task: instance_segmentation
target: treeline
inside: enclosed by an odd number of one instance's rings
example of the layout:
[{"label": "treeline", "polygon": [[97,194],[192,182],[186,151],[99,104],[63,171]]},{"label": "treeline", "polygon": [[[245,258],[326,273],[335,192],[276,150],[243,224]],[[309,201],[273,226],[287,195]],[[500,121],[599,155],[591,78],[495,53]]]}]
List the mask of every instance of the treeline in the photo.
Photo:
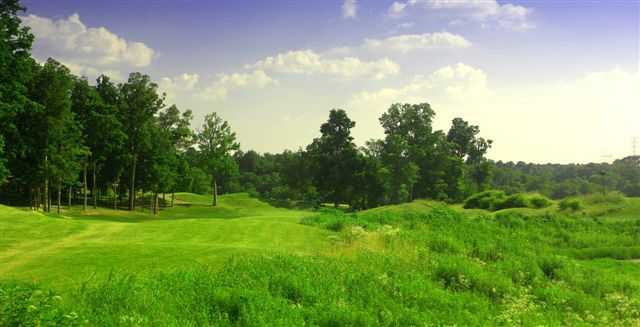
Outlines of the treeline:
[{"label": "treeline", "polygon": [[30,51],[34,36],[21,23],[18,14],[22,9],[17,0],[0,0],[0,202],[16,205],[29,205],[49,212],[53,204],[59,209],[63,204],[82,203],[83,207],[103,205],[133,210],[143,202],[156,214],[162,205],[172,205],[174,192],[212,193],[212,204],[216,206],[218,193],[245,191],[273,203],[290,206],[318,207],[322,204],[346,205],[355,210],[425,198],[458,202],[477,192],[489,189],[500,189],[509,193],[538,192],[554,198],[611,190],[618,190],[632,196],[640,196],[639,157],[632,157],[617,161],[613,164],[556,165],[492,162],[485,157],[493,142],[479,136],[480,128],[460,118],[454,119],[448,131],[436,130],[432,126],[436,114],[429,104],[394,104],[378,119],[385,134],[384,139],[370,140],[362,147],[355,146],[351,132],[355,124],[342,109],[331,110],[327,121],[320,126],[320,135],[304,148],[275,154],[242,151],[229,124],[215,113],[208,114],[197,133],[191,128],[192,112],[167,103],[150,76],[132,72],[124,83],[115,83],[107,76],[101,76],[93,83],[82,77],[75,76],[63,65],[52,58],[41,64],[31,57]]},{"label": "treeline", "polygon": [[571,196],[613,191],[617,191],[629,196],[640,197],[640,156],[631,156],[616,160],[611,164],[606,163],[574,164],[561,165],[557,164],[533,164],[521,162],[516,163],[510,162],[497,162],[492,164],[492,188],[504,190],[508,193],[533,192],[538,192],[555,199],[565,198]]},{"label": "treeline", "polygon": [[315,139],[304,149],[276,154],[259,154],[254,151],[238,152],[234,155],[239,167],[237,182],[232,180],[233,188],[248,191],[270,201],[286,205],[318,206],[322,203],[329,203],[337,206],[343,204],[353,209],[364,209],[386,204],[406,202],[418,198],[430,198],[448,201],[459,201],[473,193],[488,188],[490,181],[490,164],[485,155],[492,142],[478,136],[479,128],[459,118],[454,119],[451,128],[446,132],[434,129],[432,125],[435,113],[428,103],[418,104],[394,104],[379,119],[386,135],[384,139],[367,141],[365,147],[356,147],[350,133],[355,124],[342,109],[331,110],[328,120],[320,128],[321,136]]},{"label": "treeline", "polygon": [[108,199],[116,209],[122,201],[132,211],[146,192],[152,211],[159,212],[158,195],[201,187],[205,182],[212,186],[214,205],[216,200],[216,178],[225,174],[233,162],[231,155],[239,146],[228,125],[214,113],[207,116],[200,132],[195,134],[191,128],[192,112],[188,110],[182,112],[174,105],[166,105],[164,96],[149,76],[132,72],[126,82],[116,84],[107,76],[100,76],[92,86],[86,78],[75,76],[63,65],[51,58],[41,65],[31,57],[30,50],[34,38],[27,27],[21,25],[18,13],[24,10],[16,0],[1,0],[0,6],[0,200],[6,203],[25,204],[50,212],[53,203],[59,210],[62,203],[70,205],[73,199],[81,199],[86,209],[90,196],[93,206],[98,206],[98,199]]},{"label": "treeline", "polygon": [[159,194],[172,194],[177,191],[211,192],[214,206],[218,192],[247,191],[269,200],[286,201],[314,206],[327,202],[337,205],[346,204],[353,208],[366,208],[424,197],[457,201],[488,184],[488,163],[484,157],[492,142],[477,137],[479,128],[457,118],[448,133],[434,130],[431,125],[435,114],[428,104],[395,104],[379,119],[387,137],[381,140],[370,140],[364,148],[357,148],[350,133],[355,124],[343,110],[332,110],[328,120],[320,129],[321,135],[302,151],[260,155],[253,151],[242,152],[228,123],[214,113],[207,115],[198,134],[191,129],[192,111],[181,111],[174,105],[169,106],[150,76],[132,72],[126,82],[115,83],[107,76],[100,76],[94,85],[82,77],[75,76],[63,65],[51,58],[41,65],[29,55],[34,36],[22,24],[17,14],[24,9],[14,0],[2,0],[1,4],[0,69],[0,163],[1,201],[16,204],[26,204],[49,212],[53,206],[71,205],[73,200],[98,207],[100,198],[117,208],[124,203],[129,210],[134,210],[143,197],[155,213],[159,209]]}]

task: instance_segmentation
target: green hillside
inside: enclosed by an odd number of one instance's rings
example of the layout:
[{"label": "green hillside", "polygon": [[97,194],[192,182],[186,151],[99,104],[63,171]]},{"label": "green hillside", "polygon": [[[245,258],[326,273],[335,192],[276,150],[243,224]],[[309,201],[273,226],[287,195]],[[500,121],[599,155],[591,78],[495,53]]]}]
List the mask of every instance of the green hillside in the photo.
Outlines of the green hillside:
[{"label": "green hillside", "polygon": [[133,213],[100,209],[82,213],[77,209],[49,215],[0,206],[0,326],[22,323],[65,325],[187,326],[191,325],[240,326],[380,326],[467,325],[554,325],[634,326],[640,324],[640,221],[635,217],[638,199],[611,202],[580,198],[585,207],[575,213],[558,209],[557,203],[545,209],[506,209],[493,212],[422,200],[353,213],[330,209],[313,212],[275,208],[241,193],[222,196],[218,208],[208,206],[209,197],[190,194],[176,194],[177,207],[164,210],[159,217],[141,211]]},{"label": "green hillside", "polygon": [[159,217],[140,211],[133,213],[100,208],[83,213],[76,209],[69,211],[64,210],[60,216],[54,214],[46,215],[29,211],[0,206],[0,274],[5,278],[42,281],[56,285],[79,282],[88,277],[113,271],[129,272],[192,266],[201,264],[218,265],[231,255],[266,252],[278,252],[308,254],[316,253],[326,247],[329,232],[298,224],[299,219],[308,213],[274,208],[243,194],[237,194],[220,197],[220,205],[214,208],[207,204],[207,197],[190,194],[177,194],[177,203],[184,203],[163,211]]}]

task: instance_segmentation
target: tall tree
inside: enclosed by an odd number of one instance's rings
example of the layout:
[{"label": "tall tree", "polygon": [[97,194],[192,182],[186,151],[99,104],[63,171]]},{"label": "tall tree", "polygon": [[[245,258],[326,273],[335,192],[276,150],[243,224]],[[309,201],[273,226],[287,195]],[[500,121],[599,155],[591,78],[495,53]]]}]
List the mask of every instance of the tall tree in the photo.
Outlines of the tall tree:
[{"label": "tall tree", "polygon": [[[409,164],[404,164],[405,168],[403,174],[409,177],[414,170],[417,174],[415,186],[408,190],[410,199],[421,197],[431,197],[435,195],[441,182],[441,174],[437,167],[438,161],[435,156],[440,137],[437,132],[433,130],[432,123],[436,114],[428,103],[420,104],[393,104],[379,119],[386,135],[385,141],[392,154],[398,159],[405,158],[419,169],[411,169]],[[391,172],[401,174],[400,165]]]},{"label": "tall tree", "polygon": [[164,107],[164,97],[159,95],[157,89],[157,85],[150,80],[149,76],[138,73],[131,73],[127,82],[121,85],[119,91],[119,118],[123,126],[123,130],[127,136],[127,158],[129,162],[129,169],[128,173],[129,183],[129,210],[135,210],[136,176],[138,162],[140,154],[147,145],[150,132],[150,126],[159,110]]},{"label": "tall tree", "polygon": [[204,169],[210,174],[212,181],[212,202],[213,206],[217,206],[217,181],[237,169],[237,165],[232,156],[232,152],[239,150],[240,145],[236,140],[236,135],[231,129],[230,125],[215,113],[207,114],[201,129],[197,136],[197,142],[200,153],[200,160]]},{"label": "tall tree", "polygon": [[19,164],[27,151],[27,140],[29,136],[23,134],[17,121],[22,114],[35,107],[28,98],[28,84],[32,74],[32,69],[35,65],[30,55],[31,46],[33,41],[33,36],[27,27],[23,26],[18,14],[26,9],[20,5],[19,0],[0,0],[0,185],[4,182],[10,171],[11,166]]},{"label": "tall tree", "polygon": [[314,182],[318,190],[324,197],[332,202],[337,207],[340,203],[345,202],[350,203],[352,199],[354,180],[358,164],[358,153],[351,134],[351,129],[355,126],[355,122],[350,119],[344,110],[340,109],[334,109],[330,111],[328,122],[323,123],[320,128],[321,136],[315,140],[306,148],[315,166]]},{"label": "tall tree", "polygon": [[41,158],[44,175],[44,181],[45,210],[50,211],[51,187],[53,181],[60,188],[65,175],[74,169],[75,165],[70,165],[69,161],[78,161],[77,155],[84,152],[84,148],[78,135],[76,122],[71,111],[72,76],[67,68],[53,59],[49,59],[34,78],[31,97],[44,108],[40,112],[40,116],[35,123],[39,125],[38,131],[38,138],[42,148]]},{"label": "tall tree", "polygon": [[480,191],[487,187],[490,178],[491,166],[486,159],[485,155],[492,145],[492,141],[478,136],[480,129],[478,126],[470,124],[461,118],[454,118],[447,134],[447,140],[452,146],[454,155],[460,160],[465,161],[467,173],[474,185],[472,192]]},{"label": "tall tree", "polygon": [[[108,103],[103,100],[97,88],[89,85],[85,78],[80,78],[75,80],[72,96],[72,109],[80,123],[82,127],[82,134],[84,141],[89,148],[90,154],[83,164],[85,176],[87,168],[90,168],[92,175],[91,183],[92,187],[92,194],[95,208],[97,205],[98,176],[102,169],[106,164],[107,158],[119,154],[126,138],[122,130],[122,125],[118,119],[117,114],[117,108],[114,103]],[[104,83],[108,83],[108,78],[102,75],[98,80],[98,85],[104,88]],[[113,182],[113,177],[109,176],[108,182]],[[85,186],[85,203],[86,201],[86,184]]]},{"label": "tall tree", "polygon": [[97,80],[95,88],[100,98],[99,114],[96,118],[96,122],[109,128],[99,128],[96,136],[100,139],[95,143],[96,157],[100,159],[101,164],[100,175],[103,187],[109,186],[113,189],[114,197],[114,208],[118,208],[118,199],[124,187],[120,188],[121,177],[127,166],[127,154],[128,136],[124,131],[124,126],[119,116],[120,95],[118,86],[113,83],[109,77],[105,75],[100,75]]}]

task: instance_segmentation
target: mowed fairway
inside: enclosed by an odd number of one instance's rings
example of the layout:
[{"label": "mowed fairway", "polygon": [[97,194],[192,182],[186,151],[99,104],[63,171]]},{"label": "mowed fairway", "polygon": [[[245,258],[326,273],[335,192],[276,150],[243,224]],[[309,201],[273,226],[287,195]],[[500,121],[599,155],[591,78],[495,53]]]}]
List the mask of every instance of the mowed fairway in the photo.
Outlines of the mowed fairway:
[{"label": "mowed fairway", "polygon": [[314,254],[323,251],[329,244],[328,237],[331,232],[322,229],[299,224],[300,219],[312,213],[275,208],[242,194],[221,196],[217,207],[211,207],[209,197],[191,194],[176,194],[176,207],[164,209],[158,217],[142,211],[133,212],[104,209],[90,209],[85,212],[76,207],[69,211],[63,210],[62,215],[36,213],[28,210],[0,206],[0,279],[36,280],[54,287],[78,283],[113,272],[134,272],[183,268],[196,265],[220,266],[232,255],[262,252],[267,253]]}]

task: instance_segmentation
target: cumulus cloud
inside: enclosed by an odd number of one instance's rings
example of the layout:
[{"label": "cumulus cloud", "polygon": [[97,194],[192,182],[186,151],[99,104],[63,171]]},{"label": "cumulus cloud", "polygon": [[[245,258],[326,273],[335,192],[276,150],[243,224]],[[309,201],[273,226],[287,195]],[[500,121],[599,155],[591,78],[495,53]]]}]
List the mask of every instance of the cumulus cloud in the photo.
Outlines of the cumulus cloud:
[{"label": "cumulus cloud", "polygon": [[364,43],[364,47],[371,50],[388,50],[402,53],[406,53],[414,50],[423,49],[452,48],[467,48],[471,46],[471,42],[459,35],[446,32],[435,32],[437,33],[413,34],[398,35],[382,39],[366,39]]},{"label": "cumulus cloud", "polygon": [[260,60],[254,64],[245,67],[280,73],[297,74],[319,74],[336,76],[349,79],[354,78],[372,78],[378,80],[383,79],[391,75],[395,75],[399,73],[399,65],[393,61],[387,58],[371,61],[364,61],[356,57],[331,58],[325,55],[318,54],[312,50],[298,50],[279,54]]},{"label": "cumulus cloud", "polygon": [[343,18],[356,18],[357,16],[357,8],[358,10],[357,0],[344,0],[342,7],[342,14]]},{"label": "cumulus cloud", "polygon": [[33,51],[35,56],[40,58],[53,57],[70,66],[74,66],[76,70],[90,75],[97,71],[114,71],[118,68],[125,67],[144,67],[150,65],[154,57],[155,51],[148,46],[140,42],[129,41],[115,34],[104,27],[88,27],[81,20],[79,14],[74,14],[65,19],[53,20],[49,18],[32,15],[21,17],[24,24],[30,27],[36,38]]},{"label": "cumulus cloud", "polygon": [[434,97],[463,98],[467,100],[474,97],[484,97],[491,93],[487,87],[487,76],[482,70],[459,62],[456,66],[446,66],[437,70],[428,76],[417,76],[409,83],[398,88],[385,88],[375,91],[365,91],[355,94],[351,100],[351,104],[356,107],[361,107],[376,108],[382,110],[391,103],[400,102],[421,102]]},{"label": "cumulus cloud", "polygon": [[523,6],[510,4],[511,3],[501,4],[496,0],[458,0],[454,1],[446,0],[409,0],[407,1],[394,2],[388,9],[388,16],[396,18],[405,16],[411,8],[420,7],[430,11],[437,11],[446,15],[452,18],[451,23],[459,23],[465,21],[473,21],[485,24],[491,22],[495,22],[501,27],[519,30],[535,27],[529,21],[532,9]]},{"label": "cumulus cloud", "polygon": [[191,74],[185,73],[172,77],[162,77],[158,83],[159,88],[162,92],[166,93],[168,102],[174,102],[177,96],[184,93],[189,93],[195,90],[198,85],[200,78],[199,74],[195,73]]},{"label": "cumulus cloud", "polygon": [[430,103],[439,116],[435,123],[437,128],[446,129],[454,117],[462,117],[481,126],[483,136],[496,140],[490,156],[497,159],[544,162],[549,158],[561,163],[598,161],[605,154],[618,158],[628,155],[630,138],[637,135],[637,122],[640,118],[640,94],[636,91],[640,81],[640,72],[633,73],[618,69],[585,74],[577,79],[549,83],[497,88],[490,86],[488,76],[483,70],[462,63],[441,68],[426,76],[418,76],[404,85],[357,93],[353,95],[347,106],[352,110],[353,116],[362,130],[354,131],[356,136],[365,139],[371,137],[372,130],[379,130],[376,118],[394,102]]},{"label": "cumulus cloud", "polygon": [[227,95],[233,90],[244,88],[254,88],[259,89],[278,84],[278,81],[270,77],[263,70],[257,69],[249,73],[219,74],[214,82],[210,86],[201,91],[201,96],[207,99],[214,100],[222,100],[226,99]]}]

